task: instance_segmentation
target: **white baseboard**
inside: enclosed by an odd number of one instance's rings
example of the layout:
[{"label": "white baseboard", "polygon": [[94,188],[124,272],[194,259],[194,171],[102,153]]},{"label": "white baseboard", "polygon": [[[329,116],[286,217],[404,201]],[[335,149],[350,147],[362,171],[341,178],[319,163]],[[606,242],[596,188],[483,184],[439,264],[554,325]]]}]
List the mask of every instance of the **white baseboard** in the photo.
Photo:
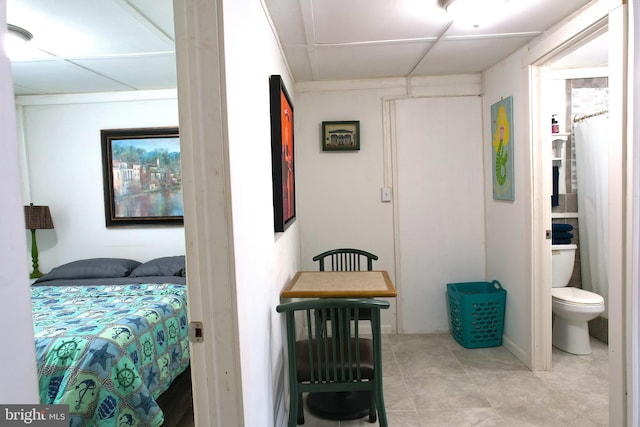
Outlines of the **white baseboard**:
[{"label": "white baseboard", "polygon": [[527,355],[526,351],[517,345],[508,337],[503,335],[503,346],[507,349],[517,358],[521,361],[530,369],[529,362],[527,359]]}]

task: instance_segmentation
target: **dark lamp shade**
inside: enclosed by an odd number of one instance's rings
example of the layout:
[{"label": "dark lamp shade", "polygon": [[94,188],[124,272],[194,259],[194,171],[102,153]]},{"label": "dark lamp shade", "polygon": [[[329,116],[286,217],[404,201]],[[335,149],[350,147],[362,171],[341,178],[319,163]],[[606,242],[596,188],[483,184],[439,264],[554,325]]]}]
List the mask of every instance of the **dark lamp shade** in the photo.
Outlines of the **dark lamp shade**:
[{"label": "dark lamp shade", "polygon": [[24,206],[25,219],[26,229],[34,230],[37,229],[53,229],[54,227],[50,211],[48,206],[35,206],[32,204],[28,206]]}]

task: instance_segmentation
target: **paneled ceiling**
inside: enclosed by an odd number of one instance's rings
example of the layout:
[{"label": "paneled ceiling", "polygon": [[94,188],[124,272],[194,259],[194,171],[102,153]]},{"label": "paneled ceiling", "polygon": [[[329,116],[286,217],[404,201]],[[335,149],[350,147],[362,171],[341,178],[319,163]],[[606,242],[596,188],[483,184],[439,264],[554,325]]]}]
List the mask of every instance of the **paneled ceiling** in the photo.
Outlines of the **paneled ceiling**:
[{"label": "paneled ceiling", "polygon": [[15,95],[102,92],[176,88],[176,76],[172,0],[7,0],[7,23],[22,27],[34,35],[30,43],[34,48],[28,58],[12,60],[12,69]]},{"label": "paneled ceiling", "polygon": [[[590,0],[509,0],[496,15],[493,23],[474,28],[452,20],[436,0],[264,0],[276,29],[292,73],[296,82],[393,77],[477,73],[496,63],[587,4]],[[11,60],[16,95],[100,92],[176,88],[176,79],[172,0],[7,0],[7,22],[24,28],[33,34],[30,56]],[[584,49],[578,64],[566,57],[564,67],[587,66],[591,67],[606,64],[606,42],[601,47]]]}]

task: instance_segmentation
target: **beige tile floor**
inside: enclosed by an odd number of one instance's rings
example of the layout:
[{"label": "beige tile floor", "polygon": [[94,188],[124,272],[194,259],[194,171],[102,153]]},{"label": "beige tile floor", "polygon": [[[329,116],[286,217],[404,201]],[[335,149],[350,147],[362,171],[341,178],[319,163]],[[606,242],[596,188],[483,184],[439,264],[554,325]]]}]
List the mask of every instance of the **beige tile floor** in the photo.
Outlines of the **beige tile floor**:
[{"label": "beige tile floor", "polygon": [[[383,335],[384,390],[389,426],[396,427],[443,427],[488,426],[517,427],[533,426],[550,427],[587,427],[608,425],[608,364],[607,345],[592,338],[593,354],[586,356],[575,356],[553,348],[553,370],[545,372],[531,372],[504,347],[466,349],[458,344],[449,334],[432,334],[428,335]],[[349,421],[331,421],[320,419],[305,411],[305,427],[370,425],[367,418]]]}]

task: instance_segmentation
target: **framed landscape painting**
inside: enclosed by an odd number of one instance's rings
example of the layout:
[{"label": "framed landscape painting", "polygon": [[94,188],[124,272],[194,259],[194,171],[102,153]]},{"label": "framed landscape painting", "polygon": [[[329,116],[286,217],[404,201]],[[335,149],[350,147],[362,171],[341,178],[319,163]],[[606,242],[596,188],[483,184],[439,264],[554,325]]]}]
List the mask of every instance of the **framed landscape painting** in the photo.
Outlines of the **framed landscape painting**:
[{"label": "framed landscape painting", "polygon": [[179,131],[177,127],[161,128],[113,129],[101,130],[105,215],[107,227],[145,225],[170,225],[183,224],[182,180]]}]

